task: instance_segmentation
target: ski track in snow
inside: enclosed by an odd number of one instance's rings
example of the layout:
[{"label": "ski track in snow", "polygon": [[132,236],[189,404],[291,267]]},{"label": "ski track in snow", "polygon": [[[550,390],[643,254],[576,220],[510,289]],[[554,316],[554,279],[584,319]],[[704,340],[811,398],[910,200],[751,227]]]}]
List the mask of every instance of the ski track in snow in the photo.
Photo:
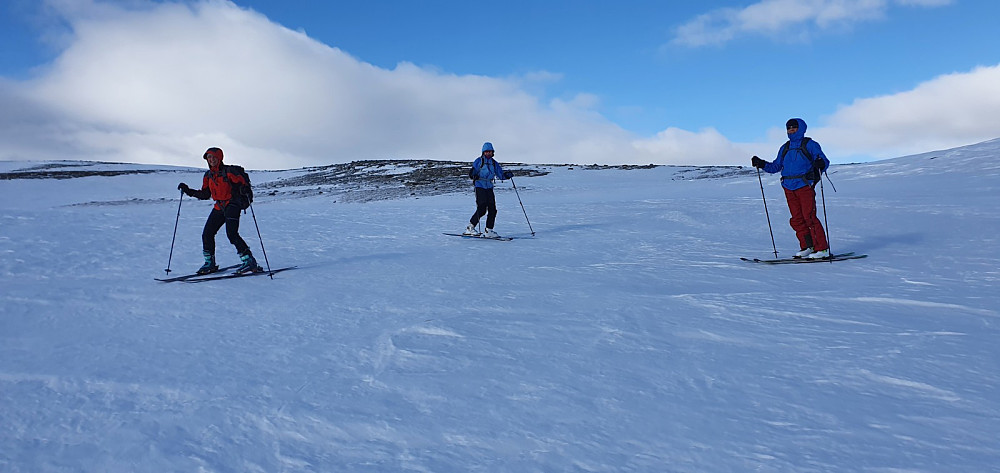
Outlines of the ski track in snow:
[{"label": "ski track in snow", "polygon": [[[471,192],[368,201],[343,199],[331,192],[259,197],[254,209],[272,267],[300,266],[271,278],[226,279],[203,284],[161,283],[178,206],[170,197],[178,181],[198,179],[198,170],[0,182],[0,472],[110,471],[605,472],[847,471],[876,472],[995,471],[1000,461],[1000,372],[998,262],[1000,140],[972,147],[830,170],[839,192],[825,189],[834,249],[870,254],[865,260],[773,267],[743,263],[737,258],[773,256],[756,175],[734,172],[708,179],[685,179],[686,168],[602,169],[551,167],[548,175],[517,179],[519,193],[537,235],[532,239],[513,190],[500,184],[498,232],[519,238],[507,243],[471,241],[439,235],[461,229],[474,209]],[[179,275],[200,265],[200,233],[211,204],[184,199],[171,266]],[[766,175],[765,187],[776,243],[783,257],[796,249],[776,177]],[[236,263],[236,253],[221,232],[217,239],[219,264]],[[261,244],[249,214],[241,221],[241,233],[255,250]],[[296,170],[255,177],[254,183],[296,175]],[[104,172],[147,167],[99,164]],[[401,164],[378,174],[401,174],[414,167]]]},{"label": "ski track in snow", "polygon": [[980,309],[959,304],[943,303],[916,300],[881,297],[859,297],[852,299],[861,302],[866,302],[891,304],[924,308],[930,308],[952,310],[977,314],[985,316],[998,317],[998,312],[994,310]]}]

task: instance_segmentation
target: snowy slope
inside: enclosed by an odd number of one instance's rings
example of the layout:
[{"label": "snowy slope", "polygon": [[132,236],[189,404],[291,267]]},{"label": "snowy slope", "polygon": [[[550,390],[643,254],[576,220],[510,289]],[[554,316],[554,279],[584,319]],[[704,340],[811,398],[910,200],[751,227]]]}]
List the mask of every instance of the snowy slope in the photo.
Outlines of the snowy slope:
[{"label": "snowy slope", "polygon": [[[260,190],[254,210],[271,266],[299,265],[280,275],[195,284],[155,282],[166,267],[178,204],[177,182],[198,183],[202,170],[115,164],[56,163],[105,170],[150,170],[154,173],[0,181],[0,472],[131,471],[278,472],[665,472],[965,472],[1000,471],[1000,243],[1000,140],[969,147],[867,164],[834,166],[823,189],[834,250],[869,253],[867,260],[774,267],[741,262],[739,256],[773,256],[757,175],[749,168],[592,169],[578,166],[538,166],[515,183],[536,235],[533,239],[510,184],[500,184],[498,232],[520,238],[510,242],[465,240],[440,234],[461,229],[474,209],[471,191],[448,189],[352,200],[362,184],[279,187],[281,180],[315,175],[317,169],[250,173]],[[180,273],[200,266],[200,232],[211,203],[184,198],[171,266]],[[776,176],[763,176],[767,202],[781,257],[797,250]],[[250,214],[242,219],[242,233],[264,263]],[[220,265],[238,261],[223,232],[217,237]],[[40,163],[0,163],[1,174]]]}]

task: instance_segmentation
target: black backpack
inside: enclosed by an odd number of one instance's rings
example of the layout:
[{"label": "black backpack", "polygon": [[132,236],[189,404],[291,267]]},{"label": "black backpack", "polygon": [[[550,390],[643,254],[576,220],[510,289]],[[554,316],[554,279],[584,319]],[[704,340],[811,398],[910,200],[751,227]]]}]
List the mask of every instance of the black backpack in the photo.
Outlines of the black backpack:
[{"label": "black backpack", "polygon": [[473,181],[478,180],[479,178],[479,169],[477,168],[476,167],[474,162],[473,164],[470,168],[468,175]]},{"label": "black backpack", "polygon": [[[815,160],[815,159],[807,149],[807,145],[811,138],[807,137],[802,137],[799,148],[791,148],[800,150],[809,161],[812,166]],[[802,177],[810,181],[817,181],[822,178],[819,173],[815,168],[811,168],[805,176],[794,176],[797,177]],[[781,158],[784,158],[787,153],[790,149],[790,140],[781,147],[780,152]]]},{"label": "black backpack", "polygon": [[[222,174],[225,181],[229,183],[232,189],[232,200],[239,205],[240,209],[246,210],[253,202],[253,192],[249,176],[243,167],[236,165],[226,165]],[[227,176],[230,172],[237,175],[242,176],[246,184],[237,184],[230,181]]]}]

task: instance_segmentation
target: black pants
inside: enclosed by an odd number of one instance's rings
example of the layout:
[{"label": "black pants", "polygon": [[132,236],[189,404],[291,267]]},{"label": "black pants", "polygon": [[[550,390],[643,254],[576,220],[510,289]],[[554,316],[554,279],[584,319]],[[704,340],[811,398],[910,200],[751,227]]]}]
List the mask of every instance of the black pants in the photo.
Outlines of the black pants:
[{"label": "black pants", "polygon": [[226,227],[226,233],[229,240],[236,248],[238,254],[243,255],[249,251],[249,247],[239,234],[239,223],[241,210],[238,206],[230,204],[222,210],[213,209],[206,222],[202,235],[204,251],[214,255],[215,253],[215,236],[224,224]]},{"label": "black pants", "polygon": [[495,220],[497,213],[497,209],[494,191],[493,189],[486,189],[475,187],[477,210],[470,220],[470,224],[477,225],[482,216],[487,215],[486,228],[494,228]]}]

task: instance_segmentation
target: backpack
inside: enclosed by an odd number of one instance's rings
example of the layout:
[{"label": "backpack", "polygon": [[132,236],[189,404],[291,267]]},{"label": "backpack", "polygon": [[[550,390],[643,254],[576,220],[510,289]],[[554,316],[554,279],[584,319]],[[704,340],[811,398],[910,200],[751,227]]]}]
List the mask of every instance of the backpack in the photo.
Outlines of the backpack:
[{"label": "backpack", "polygon": [[[809,161],[811,165],[815,162],[814,158],[807,148],[807,144],[812,140],[808,137],[802,137],[799,148],[791,148],[800,150]],[[811,168],[807,174],[803,176],[795,176],[798,177],[802,177],[809,181],[817,181],[821,179],[821,177],[815,168]],[[781,153],[780,154],[782,160],[790,149],[790,140],[788,140],[780,149]]]},{"label": "backpack", "polygon": [[[236,165],[225,165],[222,175],[224,180],[229,183],[232,189],[232,197],[242,210],[246,210],[253,202],[253,192],[249,176],[243,167]],[[229,172],[243,177],[246,184],[237,184],[230,181],[227,176]]]},{"label": "backpack", "polygon": [[[488,165],[486,159],[484,158],[480,161],[480,165],[477,169],[474,162],[469,171],[468,175],[471,179],[475,181],[480,179],[480,171],[484,165]],[[488,164],[492,166],[496,164],[495,158],[492,162],[494,164]]]},{"label": "backpack", "polygon": [[468,176],[474,181],[479,179],[479,168],[476,167],[474,162],[469,171]]}]

